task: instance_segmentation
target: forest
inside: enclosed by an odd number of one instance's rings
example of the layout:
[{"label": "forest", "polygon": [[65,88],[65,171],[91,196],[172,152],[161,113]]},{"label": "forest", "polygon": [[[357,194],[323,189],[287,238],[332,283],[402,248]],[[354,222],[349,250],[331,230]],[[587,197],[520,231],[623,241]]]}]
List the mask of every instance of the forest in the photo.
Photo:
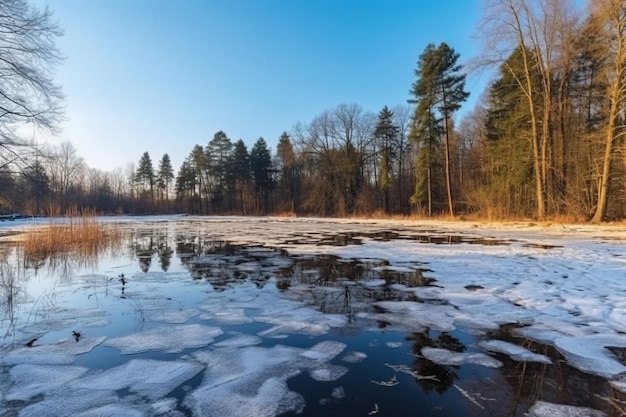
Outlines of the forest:
[{"label": "forest", "polygon": [[[408,103],[367,110],[357,103],[341,103],[331,109],[323,109],[311,120],[286,127],[273,150],[261,136],[249,150],[244,142],[218,130],[206,143],[194,145],[180,167],[173,167],[169,155],[151,155],[149,149],[126,167],[107,172],[88,167],[70,142],[37,146],[17,134],[17,125],[55,129],[63,96],[45,69],[59,63],[54,39],[59,29],[50,23],[48,10],[38,12],[26,7],[23,0],[10,0],[0,7],[0,214],[59,215],[71,209],[90,210],[100,213],[152,214],[165,213],[260,215],[470,217],[493,220],[512,219],[558,219],[599,222],[626,218],[626,2],[622,0],[590,0],[582,13],[565,0],[487,0],[480,28],[481,55],[463,64],[453,45],[430,43],[417,58],[414,83],[407,86]],[[474,108],[459,120],[454,117],[469,95],[464,83],[470,70],[494,74]]]}]

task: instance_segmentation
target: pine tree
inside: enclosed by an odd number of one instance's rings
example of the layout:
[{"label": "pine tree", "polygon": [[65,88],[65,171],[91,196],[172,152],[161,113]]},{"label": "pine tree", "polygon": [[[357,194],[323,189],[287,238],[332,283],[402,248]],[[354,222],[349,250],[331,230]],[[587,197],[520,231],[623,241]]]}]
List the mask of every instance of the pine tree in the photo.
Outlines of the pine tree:
[{"label": "pine tree", "polygon": [[393,164],[397,156],[398,150],[399,128],[393,122],[393,118],[394,114],[385,105],[378,115],[378,119],[374,134],[375,138],[377,139],[379,151],[378,165],[379,169],[379,178],[378,187],[383,193],[383,204],[385,213],[390,213],[390,189],[393,179],[394,169]]},{"label": "pine tree", "polygon": [[144,192],[149,191],[150,201],[154,201],[154,193],[155,177],[153,165],[150,157],[148,152],[144,152],[139,162],[135,177],[135,181],[139,184],[141,184]]},{"label": "pine tree", "polygon": [[170,185],[174,177],[174,172],[169,155],[165,153],[160,160],[159,165],[157,176],[157,186],[160,191],[162,200],[164,198],[166,202],[169,201],[169,193]]},{"label": "pine tree", "polygon": [[[427,116],[415,115],[414,122],[420,121],[430,123],[430,119],[437,120],[436,114],[440,117],[443,135],[446,187],[448,208],[450,215],[454,215],[451,178],[451,142],[452,116],[460,107],[461,103],[465,101],[470,94],[464,90],[465,80],[465,74],[461,74],[462,66],[456,63],[460,55],[445,43],[441,43],[437,48],[434,44],[429,44],[419,58],[418,67],[415,71],[417,78],[411,92],[417,101],[416,114],[419,110]],[[420,109],[420,103],[424,103]]]},{"label": "pine tree", "polygon": [[258,208],[268,212],[268,204],[271,196],[272,182],[272,164],[270,152],[264,139],[260,137],[253,146],[250,152],[250,164],[253,182],[257,198],[257,202]]},{"label": "pine tree", "polygon": [[239,204],[241,212],[245,214],[246,212],[245,201],[245,193],[250,181],[250,160],[247,148],[242,139],[239,139],[234,145],[231,164],[232,173],[235,183],[235,190],[239,197]]}]

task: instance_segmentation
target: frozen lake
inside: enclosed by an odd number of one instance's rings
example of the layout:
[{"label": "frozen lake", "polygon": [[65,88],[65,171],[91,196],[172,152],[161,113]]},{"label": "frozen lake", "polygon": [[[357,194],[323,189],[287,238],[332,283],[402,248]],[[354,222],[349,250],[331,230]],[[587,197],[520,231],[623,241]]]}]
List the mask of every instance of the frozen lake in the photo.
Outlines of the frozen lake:
[{"label": "frozen lake", "polygon": [[589,226],[346,220],[275,218],[163,216],[101,218],[121,231],[121,243],[96,255],[70,254],[26,263],[19,245],[9,233],[47,221],[0,222],[0,252],[4,254],[0,286],[0,416],[357,416],[380,415],[463,416],[623,416],[626,411],[626,229],[622,226]]}]

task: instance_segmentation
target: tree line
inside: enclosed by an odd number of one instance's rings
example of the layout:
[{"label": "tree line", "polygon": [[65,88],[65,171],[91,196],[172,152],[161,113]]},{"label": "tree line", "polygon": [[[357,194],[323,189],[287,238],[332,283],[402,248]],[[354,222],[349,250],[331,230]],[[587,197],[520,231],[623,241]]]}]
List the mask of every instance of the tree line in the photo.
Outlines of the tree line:
[{"label": "tree line", "polygon": [[[242,139],[233,140],[223,131],[216,132],[205,144],[196,144],[176,171],[166,153],[154,165],[148,150],[133,164],[109,173],[88,168],[69,142],[47,150],[34,148],[15,137],[9,142],[7,126],[24,121],[53,126],[54,117],[40,118],[9,108],[0,117],[3,133],[0,170],[0,210],[29,213],[62,212],[70,207],[88,207],[102,212],[224,214],[286,214],[330,216],[374,215],[476,215],[492,219],[566,217],[577,220],[599,221],[626,218],[626,5],[623,0],[591,0],[584,11],[579,11],[570,0],[486,0],[479,35],[485,50],[467,66],[459,64],[459,54],[447,43],[429,44],[418,57],[413,85],[407,87],[409,103],[371,112],[354,103],[345,103],[323,111],[307,122],[299,122],[278,137],[275,151],[260,137],[249,150]],[[464,86],[467,71],[491,69],[493,76],[474,109],[457,122],[454,116],[469,95]],[[10,84],[0,75],[0,90],[10,92]],[[57,89],[47,88],[51,104],[58,95]],[[8,106],[5,98],[0,97],[0,108]]]}]

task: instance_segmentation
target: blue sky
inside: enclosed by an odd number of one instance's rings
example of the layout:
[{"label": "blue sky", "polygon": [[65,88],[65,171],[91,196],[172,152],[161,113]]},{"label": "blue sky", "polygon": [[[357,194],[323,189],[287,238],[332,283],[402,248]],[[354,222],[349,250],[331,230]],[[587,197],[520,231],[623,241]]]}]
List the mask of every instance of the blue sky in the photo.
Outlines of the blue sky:
[{"label": "blue sky", "polygon": [[[461,54],[460,61],[466,62],[480,51],[479,41],[473,38],[481,13],[481,0],[184,0],[47,0],[48,5],[66,34],[57,42],[66,59],[55,77],[66,93],[66,118],[61,135],[53,141],[70,140],[90,167],[109,170],[137,162],[145,150],[149,152],[156,167],[162,155],[168,152],[176,170],[195,144],[206,145],[216,131],[222,130],[234,141],[242,138],[249,148],[261,135],[273,149],[280,134],[291,129],[297,121],[308,122],[319,113],[343,103],[358,103],[365,109],[376,113],[385,105],[390,107],[407,102],[418,57],[428,43],[446,42]],[[460,113],[470,110],[484,89],[485,77],[470,76],[465,87],[473,94]]]}]

